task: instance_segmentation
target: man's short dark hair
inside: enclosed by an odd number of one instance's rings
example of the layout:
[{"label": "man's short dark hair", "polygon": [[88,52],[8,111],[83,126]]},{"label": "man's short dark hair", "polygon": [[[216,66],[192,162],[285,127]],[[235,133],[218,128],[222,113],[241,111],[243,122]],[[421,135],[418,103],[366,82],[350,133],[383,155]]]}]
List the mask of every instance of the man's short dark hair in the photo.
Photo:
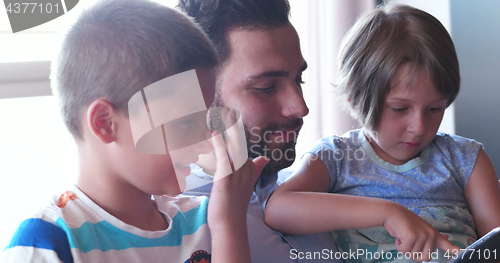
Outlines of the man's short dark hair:
[{"label": "man's short dark hair", "polygon": [[230,52],[226,37],[226,33],[233,28],[241,28],[250,30],[255,29],[270,29],[278,27],[289,22],[290,5],[287,0],[179,0],[178,8],[186,13],[196,21],[212,41],[218,55],[221,65],[229,56]]}]

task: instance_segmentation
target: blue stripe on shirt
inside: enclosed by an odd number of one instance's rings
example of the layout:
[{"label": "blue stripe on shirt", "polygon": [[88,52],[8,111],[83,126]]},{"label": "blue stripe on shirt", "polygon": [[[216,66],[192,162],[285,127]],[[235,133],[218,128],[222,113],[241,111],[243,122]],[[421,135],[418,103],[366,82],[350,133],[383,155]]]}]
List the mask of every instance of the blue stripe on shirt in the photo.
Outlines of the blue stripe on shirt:
[{"label": "blue stripe on shirt", "polygon": [[65,231],[56,225],[38,218],[32,218],[23,221],[19,226],[6,249],[12,248],[18,246],[34,247],[36,248],[52,250],[56,252],[60,260],[65,263],[72,263],[73,260],[68,240]]},{"label": "blue stripe on shirt", "polygon": [[102,251],[115,250],[121,250],[131,248],[170,246],[172,247],[181,245],[183,237],[194,233],[203,225],[207,223],[207,211],[208,199],[205,199],[201,205],[184,213],[178,212],[172,220],[173,227],[167,235],[159,238],[146,238],[138,236],[120,229],[105,221],[95,223],[86,222],[78,228],[69,228],[61,218],[55,222],[70,236],[69,243],[71,248],[78,248],[81,252],[85,253],[97,248]]}]

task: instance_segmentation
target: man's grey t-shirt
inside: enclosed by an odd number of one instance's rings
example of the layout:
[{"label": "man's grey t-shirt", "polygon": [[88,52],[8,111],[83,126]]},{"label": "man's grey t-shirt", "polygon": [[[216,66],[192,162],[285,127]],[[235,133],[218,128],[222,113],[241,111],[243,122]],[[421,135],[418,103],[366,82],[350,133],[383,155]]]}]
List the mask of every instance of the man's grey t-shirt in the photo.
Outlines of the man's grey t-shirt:
[{"label": "man's grey t-shirt", "polygon": [[[333,255],[338,251],[336,246],[330,233],[323,233],[312,235],[287,235],[272,229],[265,224],[264,219],[264,210],[267,200],[277,187],[287,178],[291,175],[292,171],[288,169],[284,169],[277,174],[259,178],[257,182],[255,190],[249,204],[247,215],[247,223],[252,263],[258,263],[271,262],[275,263],[306,262],[344,262],[341,260],[335,260]],[[202,195],[210,197],[213,177],[205,173],[198,165],[191,164],[191,173],[186,180],[187,189],[190,189],[183,194],[187,195]]]}]

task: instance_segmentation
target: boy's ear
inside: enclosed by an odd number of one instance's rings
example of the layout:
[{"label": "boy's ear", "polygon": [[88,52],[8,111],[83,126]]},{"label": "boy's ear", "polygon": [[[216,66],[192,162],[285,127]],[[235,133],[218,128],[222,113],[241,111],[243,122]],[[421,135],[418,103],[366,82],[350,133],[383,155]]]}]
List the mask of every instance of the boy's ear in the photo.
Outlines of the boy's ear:
[{"label": "boy's ear", "polygon": [[97,99],[91,103],[87,110],[87,124],[89,128],[91,133],[102,142],[107,144],[115,141],[116,137],[116,125],[117,127],[116,113],[115,109],[112,104],[108,101],[104,99]]}]

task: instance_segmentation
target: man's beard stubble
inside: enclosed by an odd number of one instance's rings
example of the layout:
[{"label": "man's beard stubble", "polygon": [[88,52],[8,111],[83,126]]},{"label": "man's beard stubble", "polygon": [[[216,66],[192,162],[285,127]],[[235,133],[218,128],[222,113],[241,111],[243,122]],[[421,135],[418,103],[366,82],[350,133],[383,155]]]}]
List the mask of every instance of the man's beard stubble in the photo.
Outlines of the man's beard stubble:
[{"label": "man's beard stubble", "polygon": [[[301,117],[299,118],[284,124],[278,124],[274,123],[270,124],[265,127],[253,127],[255,130],[244,125],[245,133],[247,144],[247,150],[249,158],[255,158],[261,156],[266,156],[271,160],[264,168],[260,176],[265,176],[273,174],[292,165],[296,157],[295,147],[300,128],[303,122]],[[274,142],[275,146],[270,143],[266,142],[265,134],[269,134],[274,131],[292,130],[296,129],[298,130],[289,133],[285,132],[286,136],[292,136],[293,140],[282,142]],[[258,132],[258,137],[255,131],[256,129]],[[255,137],[259,138],[256,142]]]},{"label": "man's beard stubble", "polygon": [[[260,156],[264,156],[268,157],[270,161],[264,168],[261,173],[261,176],[266,176],[274,174],[283,169],[292,165],[296,157],[296,152],[295,147],[300,129],[303,124],[303,118],[296,118],[298,119],[291,120],[283,124],[271,123],[264,127],[248,127],[243,120],[243,124],[245,133],[247,148],[247,153],[249,158],[253,159]],[[268,134],[274,131],[282,131],[285,130],[295,130],[293,139],[285,142],[276,143],[273,147],[264,139],[265,134]],[[226,107],[220,97],[220,90],[215,95],[214,104],[212,105],[219,107]],[[259,140],[252,140],[253,136],[257,134],[251,128],[257,128],[259,132],[258,136]],[[272,154],[277,152],[281,154]]]}]

